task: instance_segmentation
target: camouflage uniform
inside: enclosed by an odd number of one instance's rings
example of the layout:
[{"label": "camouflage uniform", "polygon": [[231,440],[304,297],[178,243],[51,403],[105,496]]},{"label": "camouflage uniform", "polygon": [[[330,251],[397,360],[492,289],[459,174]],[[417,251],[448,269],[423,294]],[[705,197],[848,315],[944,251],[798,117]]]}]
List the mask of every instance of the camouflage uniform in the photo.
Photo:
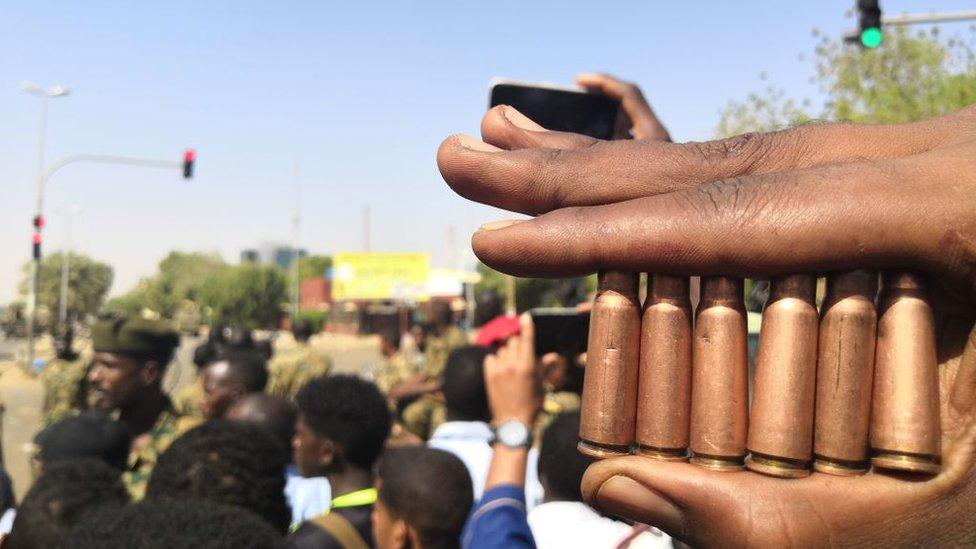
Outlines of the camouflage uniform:
[{"label": "camouflage uniform", "polygon": [[450,352],[457,348],[468,345],[468,339],[464,332],[456,326],[452,325],[447,327],[442,335],[436,336],[432,334],[428,336],[426,346],[425,356],[426,360],[426,372],[428,377],[432,379],[439,378],[444,369]]},{"label": "camouflage uniform", "polygon": [[307,343],[298,343],[294,345],[277,351],[268,364],[269,380],[265,391],[269,394],[293,400],[298,391],[311,379],[325,375],[330,371],[332,364],[331,360],[320,352],[315,350]]},{"label": "camouflage uniform", "polygon": [[429,440],[435,430],[446,421],[446,407],[442,397],[434,394],[424,394],[405,408],[401,416],[401,423],[405,429],[425,440]]},{"label": "camouflage uniform", "polygon": [[425,363],[424,356],[419,353],[410,353],[400,350],[384,361],[382,370],[376,379],[376,384],[384,393],[388,393],[395,386],[425,371]]},{"label": "camouflage uniform", "polygon": [[47,363],[38,375],[44,390],[43,417],[43,428],[72,415],[84,406],[85,380],[91,359],[90,355],[80,355],[74,360],[55,359]]},{"label": "camouflage uniform", "polygon": [[155,423],[148,433],[148,442],[138,449],[133,447],[129,454],[127,465],[127,470],[123,472],[123,481],[133,500],[139,500],[144,497],[148,480],[159,457],[176,438],[199,423],[198,419],[181,416],[175,411],[172,405],[168,405],[160,414]]}]

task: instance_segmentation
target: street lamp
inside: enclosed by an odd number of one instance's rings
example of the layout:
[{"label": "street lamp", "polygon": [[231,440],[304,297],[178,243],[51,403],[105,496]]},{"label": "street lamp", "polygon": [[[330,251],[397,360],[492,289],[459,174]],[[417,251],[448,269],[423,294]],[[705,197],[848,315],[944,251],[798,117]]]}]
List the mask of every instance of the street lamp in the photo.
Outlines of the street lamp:
[{"label": "street lamp", "polygon": [[27,363],[30,367],[33,363],[34,339],[34,324],[36,316],[37,286],[41,253],[41,231],[43,227],[42,206],[44,175],[44,160],[48,99],[69,95],[70,91],[66,86],[57,86],[47,89],[32,83],[24,82],[20,86],[23,91],[40,98],[41,102],[40,124],[38,148],[38,172],[35,191],[35,209],[32,259],[28,284],[28,297],[26,307],[27,324],[26,328],[28,341],[27,356]]}]

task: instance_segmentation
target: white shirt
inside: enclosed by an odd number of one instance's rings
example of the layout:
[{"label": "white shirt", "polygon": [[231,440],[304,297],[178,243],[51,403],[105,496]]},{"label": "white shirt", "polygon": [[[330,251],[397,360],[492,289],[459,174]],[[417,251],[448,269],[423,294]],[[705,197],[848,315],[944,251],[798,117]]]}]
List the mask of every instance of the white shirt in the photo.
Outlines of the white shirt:
[{"label": "white shirt", "polygon": [[[540,504],[528,513],[528,522],[538,549],[559,548],[572,548],[615,549],[634,532],[634,526],[602,516],[583,502],[573,502],[557,501]],[[657,530],[652,528],[633,538],[626,547],[631,549],[673,548],[671,537]]]},{"label": "white shirt", "polygon": [[297,524],[322,514],[329,510],[331,505],[331,485],[326,477],[303,477],[297,470],[294,465],[289,465],[286,469],[286,476],[285,495],[292,512],[292,524]]},{"label": "white shirt", "polygon": [[[492,436],[491,428],[487,423],[478,421],[473,422],[449,421],[441,425],[436,429],[428,442],[428,446],[450,452],[459,458],[465,465],[472,479],[475,502],[479,501],[483,493],[493,452],[489,442]],[[534,448],[529,450],[527,463],[525,491],[527,508],[530,509],[542,502],[543,490],[538,478],[537,469],[538,451]]]}]

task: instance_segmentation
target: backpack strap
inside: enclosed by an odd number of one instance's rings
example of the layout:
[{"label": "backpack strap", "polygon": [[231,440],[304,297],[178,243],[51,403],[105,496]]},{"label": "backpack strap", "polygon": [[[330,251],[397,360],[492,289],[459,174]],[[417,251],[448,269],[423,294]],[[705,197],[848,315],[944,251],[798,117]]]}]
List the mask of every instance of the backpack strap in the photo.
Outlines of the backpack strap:
[{"label": "backpack strap", "polygon": [[369,546],[352,524],[346,518],[335,512],[331,512],[317,516],[309,521],[329,533],[345,549],[369,549]]}]

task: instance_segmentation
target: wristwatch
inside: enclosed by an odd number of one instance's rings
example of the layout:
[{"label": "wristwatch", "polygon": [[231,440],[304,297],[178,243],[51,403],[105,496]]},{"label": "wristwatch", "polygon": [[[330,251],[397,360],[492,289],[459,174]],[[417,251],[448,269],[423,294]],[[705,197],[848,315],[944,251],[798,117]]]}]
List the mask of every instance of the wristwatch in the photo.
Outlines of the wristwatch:
[{"label": "wristwatch", "polygon": [[502,423],[493,429],[491,444],[498,443],[511,448],[530,448],[532,441],[531,430],[529,426],[516,419],[511,419]]}]

